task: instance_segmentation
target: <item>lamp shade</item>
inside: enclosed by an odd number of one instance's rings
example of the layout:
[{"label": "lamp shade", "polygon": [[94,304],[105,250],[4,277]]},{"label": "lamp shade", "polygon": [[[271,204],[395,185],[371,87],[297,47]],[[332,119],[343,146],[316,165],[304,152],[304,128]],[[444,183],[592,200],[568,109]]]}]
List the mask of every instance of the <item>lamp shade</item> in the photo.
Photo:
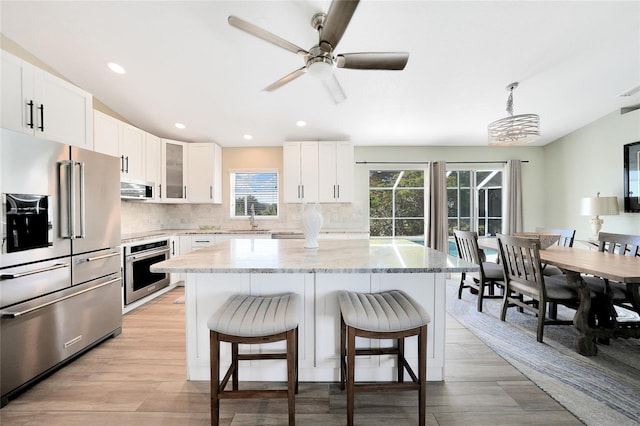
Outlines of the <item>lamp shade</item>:
[{"label": "lamp shade", "polygon": [[619,213],[617,196],[610,196],[602,197],[598,196],[596,197],[591,197],[583,198],[581,204],[581,216],[597,216],[618,215]]}]

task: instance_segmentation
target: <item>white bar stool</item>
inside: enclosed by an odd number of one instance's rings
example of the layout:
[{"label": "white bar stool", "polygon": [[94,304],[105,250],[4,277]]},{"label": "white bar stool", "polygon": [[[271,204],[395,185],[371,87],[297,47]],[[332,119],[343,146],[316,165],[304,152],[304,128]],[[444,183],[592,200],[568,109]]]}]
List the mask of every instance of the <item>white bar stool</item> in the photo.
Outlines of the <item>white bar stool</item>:
[{"label": "white bar stool", "polygon": [[[261,296],[237,295],[230,297],[219,310],[209,318],[207,324],[210,331],[211,404],[211,424],[217,426],[219,422],[220,399],[233,398],[288,398],[288,407],[289,425],[295,425],[295,395],[298,391],[298,323],[300,303],[300,297],[294,293],[281,295]],[[263,360],[265,359],[287,359],[287,389],[265,390],[238,390],[238,360]],[[238,344],[258,344],[274,342],[286,340],[286,353],[238,354]],[[222,381],[220,381],[220,342],[232,343],[232,362]],[[232,378],[232,390],[224,390],[230,378]]]},{"label": "white bar stool", "polygon": [[[355,396],[356,389],[362,392],[417,390],[419,399],[419,425],[425,425],[426,405],[426,362],[427,328],[430,318],[422,306],[407,294],[399,290],[392,290],[373,294],[342,291],[338,292],[338,300],[341,312],[341,377],[340,388],[344,390],[346,380],[347,394],[347,426],[353,426]],[[390,354],[397,356],[397,382],[355,383],[355,355],[382,355]],[[404,357],[404,338],[418,335],[418,376],[416,376]],[[375,339],[394,339],[398,342],[393,348],[357,349],[355,345],[356,337]],[[405,367],[411,378],[411,382],[404,382],[404,371]]]}]

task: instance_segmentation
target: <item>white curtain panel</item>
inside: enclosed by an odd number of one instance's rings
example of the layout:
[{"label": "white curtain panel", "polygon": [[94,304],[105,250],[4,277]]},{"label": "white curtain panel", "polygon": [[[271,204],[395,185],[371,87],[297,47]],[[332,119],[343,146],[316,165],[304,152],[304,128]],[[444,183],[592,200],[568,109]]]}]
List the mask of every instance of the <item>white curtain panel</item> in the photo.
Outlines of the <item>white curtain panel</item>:
[{"label": "white curtain panel", "polygon": [[443,252],[448,253],[448,226],[447,203],[446,163],[444,161],[431,162],[429,168],[429,197],[427,230],[427,246]]},{"label": "white curtain panel", "polygon": [[503,203],[503,219],[502,232],[508,236],[516,232],[522,232],[523,228],[522,195],[522,175],[521,170],[522,164],[521,160],[508,160],[505,169],[505,174],[506,178],[505,183]]}]

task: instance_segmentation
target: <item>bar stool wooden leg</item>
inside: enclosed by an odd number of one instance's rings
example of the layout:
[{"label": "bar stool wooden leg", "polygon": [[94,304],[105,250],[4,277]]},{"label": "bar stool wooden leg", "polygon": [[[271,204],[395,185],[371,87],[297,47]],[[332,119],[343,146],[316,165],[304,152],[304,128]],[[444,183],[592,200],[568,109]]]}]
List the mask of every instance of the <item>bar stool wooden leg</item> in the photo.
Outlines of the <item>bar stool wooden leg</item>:
[{"label": "bar stool wooden leg", "polygon": [[220,344],[217,332],[211,331],[210,334],[210,379],[211,419],[211,426],[219,426],[219,396],[218,392],[219,388]]},{"label": "bar stool wooden leg", "polygon": [[234,390],[238,390],[238,347],[238,343],[232,343],[232,366],[233,370],[232,379],[232,389]]},{"label": "bar stool wooden leg", "polygon": [[397,375],[397,379],[398,383],[403,383],[404,381],[404,338],[398,338],[397,341],[397,368],[398,370]]},{"label": "bar stool wooden leg", "polygon": [[340,321],[341,319],[340,332],[340,367],[341,371],[340,378],[340,389],[343,390],[345,389],[346,373],[346,349],[345,345],[346,341],[346,326],[343,318],[341,314]]},{"label": "bar stool wooden leg", "polygon": [[418,368],[419,392],[418,390],[419,398],[419,426],[425,426],[426,410],[426,392],[427,382],[426,377],[427,353],[427,325],[424,325],[421,329],[418,338]]},{"label": "bar stool wooden leg", "polygon": [[355,340],[356,338],[354,329],[350,327],[346,327],[346,343],[347,359],[346,363],[347,375],[347,426],[354,426],[355,393],[355,357],[356,351]]},{"label": "bar stool wooden leg", "polygon": [[287,348],[286,354],[287,364],[287,377],[288,385],[287,389],[288,403],[288,409],[289,425],[295,425],[295,397],[297,382],[295,378],[295,338],[296,330],[291,330],[287,332],[286,342]]}]

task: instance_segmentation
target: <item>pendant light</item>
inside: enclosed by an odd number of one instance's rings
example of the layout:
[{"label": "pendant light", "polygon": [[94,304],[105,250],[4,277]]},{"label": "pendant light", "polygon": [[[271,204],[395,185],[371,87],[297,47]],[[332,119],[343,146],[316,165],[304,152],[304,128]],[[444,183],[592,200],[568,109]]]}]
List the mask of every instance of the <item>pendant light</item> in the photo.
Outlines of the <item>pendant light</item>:
[{"label": "pendant light", "polygon": [[498,146],[511,146],[520,145],[532,142],[540,136],[539,123],[539,116],[535,114],[529,114],[513,115],[513,90],[518,87],[518,82],[513,82],[505,88],[510,92],[507,102],[507,106],[506,110],[509,114],[509,116],[490,123],[488,127],[488,133],[489,145]]}]

